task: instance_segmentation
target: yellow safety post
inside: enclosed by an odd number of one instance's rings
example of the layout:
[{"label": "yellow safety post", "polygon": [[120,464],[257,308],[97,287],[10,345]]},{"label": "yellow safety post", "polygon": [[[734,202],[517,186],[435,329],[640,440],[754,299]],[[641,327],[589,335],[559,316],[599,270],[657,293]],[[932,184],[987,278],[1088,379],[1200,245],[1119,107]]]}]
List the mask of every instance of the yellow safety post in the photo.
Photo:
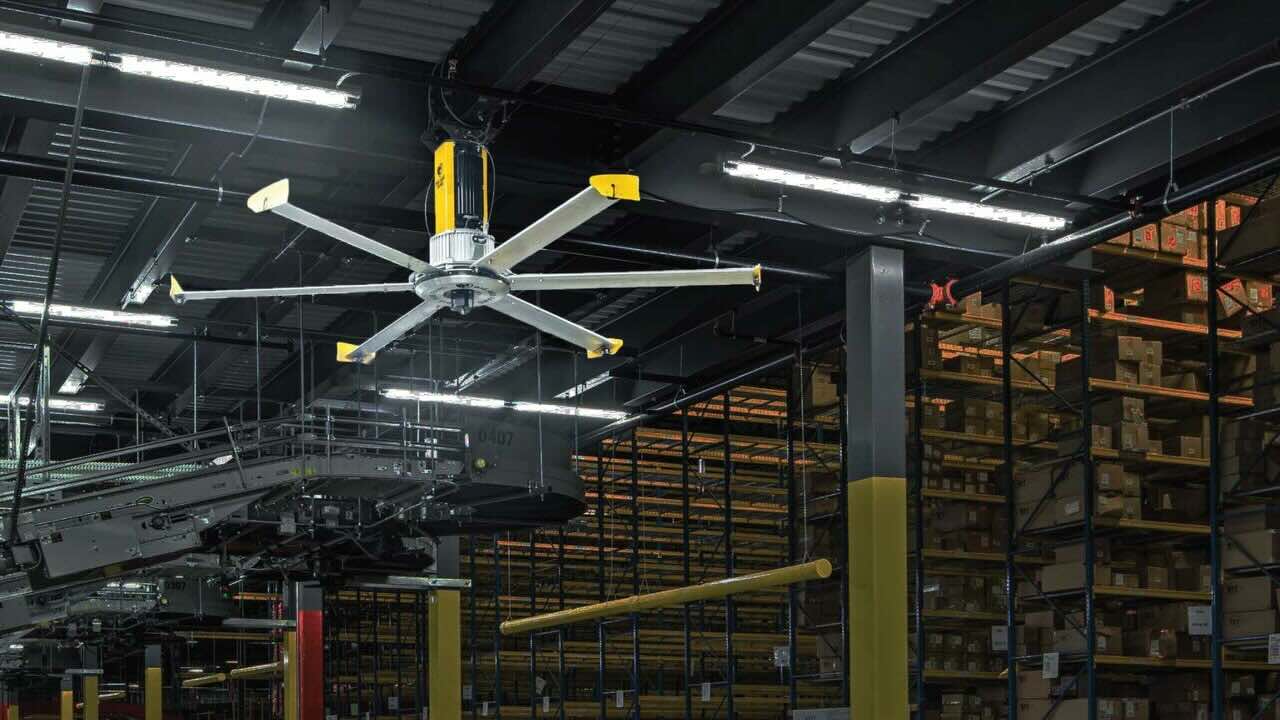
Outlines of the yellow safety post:
[{"label": "yellow safety post", "polygon": [[74,704],[75,706],[72,678],[68,676],[64,678],[60,695],[60,720],[74,720]]},{"label": "yellow safety post", "polygon": [[460,603],[458,589],[436,589],[429,595],[428,620],[428,662],[429,720],[460,720],[462,714],[461,681]]},{"label": "yellow safety post", "polygon": [[297,632],[292,630],[286,630],[284,636],[283,649],[281,663],[281,671],[283,675],[283,698],[284,720],[298,720],[298,709],[299,705],[297,667]]},{"label": "yellow safety post", "polygon": [[163,720],[163,676],[161,654],[161,647],[157,645],[151,645],[146,648],[144,656],[145,662],[144,687],[144,694],[145,720]]},{"label": "yellow safety post", "polygon": [[885,588],[906,588],[906,484],[903,477],[869,477],[848,484],[849,585],[851,696],[856,702],[858,715],[886,720],[905,719],[908,693],[905,669],[907,665],[907,612],[904,596],[899,598]]},{"label": "yellow safety post", "polygon": [[99,690],[99,677],[96,675],[85,675],[83,678],[82,688],[83,702],[83,720],[99,720],[99,705],[100,701]]},{"label": "yellow safety post", "polygon": [[830,577],[832,570],[831,563],[824,558],[811,562],[641,595],[628,597],[501,623],[500,630],[503,635],[520,634],[568,624],[713,599],[790,584]]}]

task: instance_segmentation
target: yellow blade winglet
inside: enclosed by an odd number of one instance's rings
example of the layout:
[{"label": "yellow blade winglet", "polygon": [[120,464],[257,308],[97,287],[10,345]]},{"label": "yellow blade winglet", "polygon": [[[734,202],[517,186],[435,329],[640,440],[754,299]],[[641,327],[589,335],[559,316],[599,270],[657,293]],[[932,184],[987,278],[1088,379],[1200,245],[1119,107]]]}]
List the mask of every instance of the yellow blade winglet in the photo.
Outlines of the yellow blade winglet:
[{"label": "yellow blade winglet", "polygon": [[376,356],[376,353],[370,353],[358,360],[349,355],[360,346],[354,343],[336,342],[336,361],[342,363],[352,363],[359,362],[366,365],[372,363]]},{"label": "yellow blade winglet", "polygon": [[590,181],[590,186],[603,196],[618,200],[640,201],[639,187],[639,176],[627,174],[603,174],[591,176]]},{"label": "yellow blade winglet", "polygon": [[760,289],[762,281],[762,266],[758,264],[753,267],[753,278],[755,290],[758,292]]},{"label": "yellow blade winglet", "polygon": [[247,202],[248,208],[255,213],[262,213],[288,203],[290,186],[288,178],[270,184],[251,195]]},{"label": "yellow blade winglet", "polygon": [[175,275],[170,275],[170,288],[169,295],[172,301],[176,303],[182,303],[185,292],[179,283]]},{"label": "yellow blade winglet", "polygon": [[607,355],[614,355],[620,350],[623,345],[623,340],[616,338],[607,338],[607,345],[602,346],[594,350],[587,351],[587,359],[595,359]]}]

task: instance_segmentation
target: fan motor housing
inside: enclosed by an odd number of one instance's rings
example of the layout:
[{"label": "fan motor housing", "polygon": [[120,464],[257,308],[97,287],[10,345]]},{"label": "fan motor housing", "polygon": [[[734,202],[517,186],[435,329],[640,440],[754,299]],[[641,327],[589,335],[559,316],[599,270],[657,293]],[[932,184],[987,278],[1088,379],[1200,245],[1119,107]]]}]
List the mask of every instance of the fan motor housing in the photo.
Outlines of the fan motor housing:
[{"label": "fan motor housing", "polygon": [[429,247],[429,263],[443,269],[458,267],[469,267],[494,248],[494,238],[480,230],[462,229],[455,229],[435,234],[431,237]]}]

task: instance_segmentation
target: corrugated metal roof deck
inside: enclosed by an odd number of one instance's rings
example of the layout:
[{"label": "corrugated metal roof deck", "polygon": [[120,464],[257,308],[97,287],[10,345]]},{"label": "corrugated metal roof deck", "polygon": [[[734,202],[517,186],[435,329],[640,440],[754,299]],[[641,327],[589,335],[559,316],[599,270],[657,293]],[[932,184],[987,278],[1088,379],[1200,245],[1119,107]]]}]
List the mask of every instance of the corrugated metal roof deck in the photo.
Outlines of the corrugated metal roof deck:
[{"label": "corrugated metal roof deck", "polygon": [[492,0],[364,0],[336,38],[335,45],[354,49],[387,54],[433,63],[443,60],[446,54],[476,23],[493,4]]},{"label": "corrugated metal roof deck", "polygon": [[875,0],[864,5],[798,53],[782,63],[758,82],[715,113],[719,117],[753,123],[766,124],[773,122],[776,117],[858,64],[891,46],[920,23],[932,18],[954,0]]},{"label": "corrugated metal roof deck", "polygon": [[719,4],[718,0],[617,0],[604,12],[535,78],[538,82],[609,94],[615,90],[691,28]]}]

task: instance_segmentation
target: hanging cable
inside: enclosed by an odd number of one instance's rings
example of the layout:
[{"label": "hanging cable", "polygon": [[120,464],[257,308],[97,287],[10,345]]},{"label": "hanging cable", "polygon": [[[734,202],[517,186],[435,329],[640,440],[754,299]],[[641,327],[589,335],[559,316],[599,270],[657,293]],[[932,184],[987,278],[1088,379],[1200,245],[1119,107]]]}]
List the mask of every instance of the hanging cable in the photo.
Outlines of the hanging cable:
[{"label": "hanging cable", "polygon": [[[85,65],[82,69],[69,145],[67,153],[64,180],[46,280],[44,299],[35,348],[38,363],[42,363],[44,355],[42,349],[47,341],[50,309],[56,284],[58,267],[71,196],[73,175],[81,136],[87,91],[92,65]],[[13,490],[13,500],[8,527],[8,542],[11,547],[16,543],[18,536],[17,524],[22,504],[22,495],[26,482],[27,445],[30,440],[32,412],[36,403],[31,401],[28,405],[27,420],[20,429],[18,448],[19,452],[17,474]]]}]

